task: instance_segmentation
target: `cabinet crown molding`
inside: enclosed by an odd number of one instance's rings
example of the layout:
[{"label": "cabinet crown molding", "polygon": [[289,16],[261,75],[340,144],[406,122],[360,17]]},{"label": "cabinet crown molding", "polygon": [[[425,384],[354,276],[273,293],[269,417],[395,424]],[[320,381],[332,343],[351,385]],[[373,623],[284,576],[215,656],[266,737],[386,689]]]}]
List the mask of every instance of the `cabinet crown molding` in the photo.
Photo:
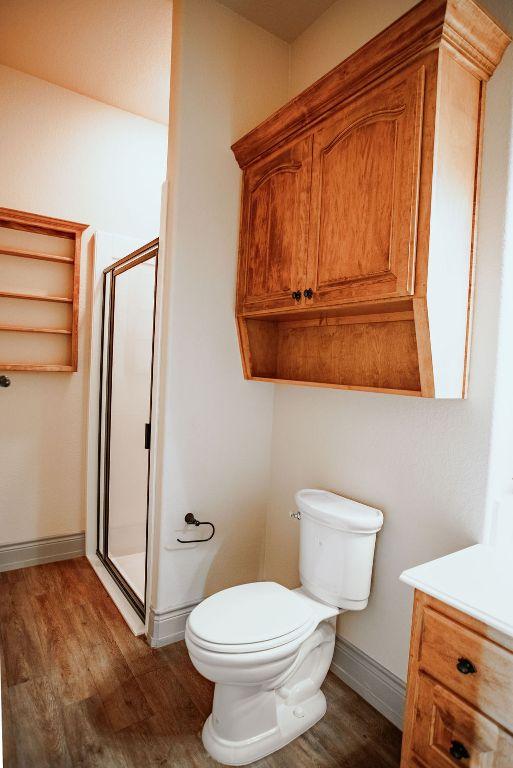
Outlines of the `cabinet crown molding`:
[{"label": "cabinet crown molding", "polygon": [[304,386],[325,386],[434,398],[461,398],[467,395],[482,132],[486,85],[511,39],[473,0],[425,0],[235,144],[233,150],[243,172],[243,180],[236,310],[244,377]]},{"label": "cabinet crown molding", "polygon": [[495,70],[512,38],[505,30],[472,0],[423,0],[421,2],[252,130],[233,144],[232,149],[240,167],[244,168],[258,158],[297,135],[331,113],[343,102],[422,54],[445,47],[481,80],[488,80]]}]

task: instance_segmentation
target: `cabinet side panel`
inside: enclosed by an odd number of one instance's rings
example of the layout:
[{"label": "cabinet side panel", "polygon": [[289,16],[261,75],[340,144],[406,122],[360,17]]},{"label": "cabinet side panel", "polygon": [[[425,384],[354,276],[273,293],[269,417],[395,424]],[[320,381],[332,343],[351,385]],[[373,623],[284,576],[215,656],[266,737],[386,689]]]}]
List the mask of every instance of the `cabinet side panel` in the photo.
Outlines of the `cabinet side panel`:
[{"label": "cabinet side panel", "polygon": [[448,51],[442,49],[440,53],[438,85],[430,230],[430,250],[427,297],[435,392],[436,397],[461,398],[464,393],[467,333],[467,320],[469,312],[469,290],[472,273],[473,230],[480,141],[480,117],[482,97],[482,82],[456,61]]},{"label": "cabinet side panel", "polygon": [[412,619],[408,673],[403,734],[401,761],[401,768],[409,768],[416,763],[412,763],[412,744],[415,725],[415,712],[418,683],[418,667],[422,630],[422,623],[426,597],[423,593],[416,590],[415,595]]}]

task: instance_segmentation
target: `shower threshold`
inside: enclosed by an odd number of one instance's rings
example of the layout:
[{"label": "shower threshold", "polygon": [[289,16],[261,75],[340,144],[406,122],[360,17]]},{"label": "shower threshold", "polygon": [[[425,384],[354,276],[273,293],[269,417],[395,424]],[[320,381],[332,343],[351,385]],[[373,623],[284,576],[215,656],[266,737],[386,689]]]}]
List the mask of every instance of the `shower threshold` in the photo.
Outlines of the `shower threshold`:
[{"label": "shower threshold", "polygon": [[135,593],[142,603],[144,603],[145,571],[146,569],[146,554],[144,551],[115,557],[111,553],[110,559],[127,583]]}]

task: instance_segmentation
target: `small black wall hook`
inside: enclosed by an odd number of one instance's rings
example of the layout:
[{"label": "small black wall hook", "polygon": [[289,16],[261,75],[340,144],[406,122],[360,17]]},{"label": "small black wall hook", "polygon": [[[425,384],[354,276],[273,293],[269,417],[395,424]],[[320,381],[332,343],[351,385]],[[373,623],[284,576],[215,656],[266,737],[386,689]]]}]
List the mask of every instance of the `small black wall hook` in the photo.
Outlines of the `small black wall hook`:
[{"label": "small black wall hook", "polygon": [[192,513],[187,513],[184,519],[186,524],[198,526],[202,525],[206,525],[211,526],[212,530],[211,535],[204,539],[184,540],[177,537],[177,541],[181,543],[199,543],[208,541],[212,539],[215,533],[215,528],[213,523],[209,522],[201,522],[196,519]]}]

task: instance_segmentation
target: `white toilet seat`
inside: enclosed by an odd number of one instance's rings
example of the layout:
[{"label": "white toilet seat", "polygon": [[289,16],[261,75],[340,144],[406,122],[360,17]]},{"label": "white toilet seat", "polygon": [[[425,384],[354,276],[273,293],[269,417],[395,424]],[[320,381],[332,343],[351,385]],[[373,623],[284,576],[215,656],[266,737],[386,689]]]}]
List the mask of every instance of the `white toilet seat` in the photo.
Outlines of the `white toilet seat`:
[{"label": "white toilet seat", "polygon": [[303,599],[298,593],[273,582],[256,582],[227,589],[208,598],[200,604],[190,616],[187,627],[188,638],[198,647],[219,654],[239,655],[257,653],[299,643],[313,631],[319,622],[319,617],[312,606],[314,601]]},{"label": "white toilet seat", "polygon": [[221,763],[232,765],[246,764],[274,751],[301,733],[322,717],[326,709],[325,697],[319,689],[332,659],[335,636],[335,618],[341,611],[336,607],[325,604],[312,597],[303,589],[291,590],[271,582],[259,582],[235,587],[216,594],[202,602],[190,615],[186,627],[185,640],[193,664],[202,675],[216,684],[214,695],[213,711],[203,727],[203,742],[209,753]]}]

